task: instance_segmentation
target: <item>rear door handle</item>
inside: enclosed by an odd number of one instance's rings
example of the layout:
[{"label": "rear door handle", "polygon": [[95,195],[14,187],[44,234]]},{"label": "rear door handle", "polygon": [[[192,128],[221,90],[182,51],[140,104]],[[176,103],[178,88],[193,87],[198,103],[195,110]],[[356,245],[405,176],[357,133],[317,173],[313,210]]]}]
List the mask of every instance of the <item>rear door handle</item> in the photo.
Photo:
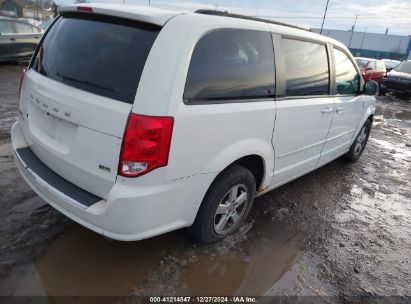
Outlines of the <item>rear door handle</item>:
[{"label": "rear door handle", "polygon": [[343,107],[337,107],[335,111],[335,112],[339,114],[343,112],[345,108]]},{"label": "rear door handle", "polygon": [[328,107],[321,111],[322,114],[331,114],[333,112],[333,108],[332,107]]},{"label": "rear door handle", "polygon": [[12,41],[15,41],[17,39],[13,37],[9,39]]}]

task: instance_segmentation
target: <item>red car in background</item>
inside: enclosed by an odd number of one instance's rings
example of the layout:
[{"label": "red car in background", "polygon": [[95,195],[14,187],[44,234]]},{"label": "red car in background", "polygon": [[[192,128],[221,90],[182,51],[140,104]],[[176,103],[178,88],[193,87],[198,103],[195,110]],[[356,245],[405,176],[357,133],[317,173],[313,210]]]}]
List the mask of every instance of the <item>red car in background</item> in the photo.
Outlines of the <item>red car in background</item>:
[{"label": "red car in background", "polygon": [[356,61],[358,66],[359,66],[360,70],[365,81],[368,80],[372,80],[380,84],[382,80],[386,75],[386,68],[384,62],[380,60],[369,58],[355,57]]}]

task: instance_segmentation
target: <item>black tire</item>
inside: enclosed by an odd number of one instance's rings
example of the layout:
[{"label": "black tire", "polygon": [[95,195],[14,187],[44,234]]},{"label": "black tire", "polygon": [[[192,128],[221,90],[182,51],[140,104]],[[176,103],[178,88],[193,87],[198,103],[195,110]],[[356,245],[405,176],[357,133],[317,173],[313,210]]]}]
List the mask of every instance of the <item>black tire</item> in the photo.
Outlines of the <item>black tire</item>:
[{"label": "black tire", "polygon": [[384,89],[379,88],[378,95],[381,96],[386,96],[386,90]]},{"label": "black tire", "polygon": [[344,159],[351,162],[356,162],[361,156],[367,144],[371,129],[372,125],[372,122],[368,119],[362,127],[359,133],[351,146],[349,151],[344,155]]},{"label": "black tire", "polygon": [[[234,164],[229,167],[221,173],[212,184],[208,190],[203,200],[195,220],[192,226],[187,229],[194,242],[203,244],[215,242],[223,239],[238,230],[243,224],[252,206],[254,200],[256,189],[256,184],[255,179],[251,171],[241,166]],[[226,205],[228,210],[223,211]],[[246,197],[244,199],[244,193],[246,193]],[[244,203],[240,203],[243,199]],[[224,227],[228,228],[225,231]]]}]

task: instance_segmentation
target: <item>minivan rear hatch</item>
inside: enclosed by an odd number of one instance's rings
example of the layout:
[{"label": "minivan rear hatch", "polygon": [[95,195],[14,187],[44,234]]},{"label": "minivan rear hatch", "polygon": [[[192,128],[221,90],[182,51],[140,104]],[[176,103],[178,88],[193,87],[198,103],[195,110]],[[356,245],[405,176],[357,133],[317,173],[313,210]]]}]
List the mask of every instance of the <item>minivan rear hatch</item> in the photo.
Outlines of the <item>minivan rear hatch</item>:
[{"label": "minivan rear hatch", "polygon": [[68,181],[89,192],[102,198],[106,198],[116,180],[119,157],[124,130],[132,107],[141,75],[148,55],[161,28],[160,26],[117,17],[80,12],[63,12],[47,32],[41,44],[34,55],[28,71],[24,79],[20,97],[21,105],[23,131],[33,153],[50,169]]}]

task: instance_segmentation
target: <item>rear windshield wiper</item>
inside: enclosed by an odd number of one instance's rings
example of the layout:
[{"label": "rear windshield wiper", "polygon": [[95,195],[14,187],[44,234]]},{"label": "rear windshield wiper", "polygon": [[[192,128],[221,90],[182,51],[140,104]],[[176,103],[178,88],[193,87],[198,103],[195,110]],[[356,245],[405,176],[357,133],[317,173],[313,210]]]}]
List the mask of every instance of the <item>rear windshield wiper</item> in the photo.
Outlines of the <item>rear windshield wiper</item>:
[{"label": "rear windshield wiper", "polygon": [[82,80],[78,79],[63,75],[58,72],[57,71],[56,76],[57,76],[63,79],[63,80],[70,81],[82,84],[85,84],[94,87],[109,91],[114,92],[115,90],[111,88],[105,87],[94,83],[88,82],[90,81]]}]

